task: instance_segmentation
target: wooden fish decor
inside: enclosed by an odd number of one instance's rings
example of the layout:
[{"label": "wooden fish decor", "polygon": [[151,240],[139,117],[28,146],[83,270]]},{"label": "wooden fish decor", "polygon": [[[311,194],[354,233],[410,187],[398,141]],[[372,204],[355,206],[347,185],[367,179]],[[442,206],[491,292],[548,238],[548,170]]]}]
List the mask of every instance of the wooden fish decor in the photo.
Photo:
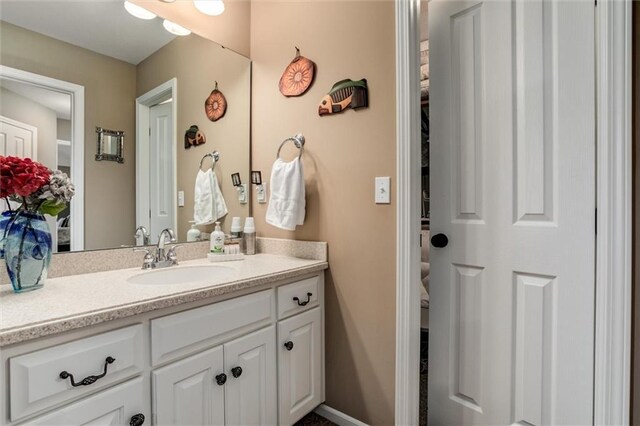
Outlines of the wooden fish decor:
[{"label": "wooden fish decor", "polygon": [[189,149],[193,146],[197,146],[206,143],[206,137],[204,133],[200,130],[197,125],[193,125],[188,129],[186,130],[184,138],[184,145],[185,149]]},{"label": "wooden fish decor", "polygon": [[328,115],[336,113],[340,113],[349,108],[356,110],[362,108],[368,107],[368,88],[366,79],[355,81],[349,79],[345,79],[334,84],[329,93],[323,97],[318,108],[318,112],[320,116]]},{"label": "wooden fish decor", "polygon": [[226,112],[227,106],[227,101],[224,95],[218,89],[218,83],[216,80],[214,89],[206,100],[205,103],[205,112],[209,120],[214,122],[218,120],[224,116]]},{"label": "wooden fish decor", "polygon": [[282,94],[287,97],[293,97],[300,96],[306,92],[313,83],[315,76],[315,72],[316,66],[314,62],[300,55],[300,50],[296,47],[296,55],[284,71],[279,82],[279,89]]}]

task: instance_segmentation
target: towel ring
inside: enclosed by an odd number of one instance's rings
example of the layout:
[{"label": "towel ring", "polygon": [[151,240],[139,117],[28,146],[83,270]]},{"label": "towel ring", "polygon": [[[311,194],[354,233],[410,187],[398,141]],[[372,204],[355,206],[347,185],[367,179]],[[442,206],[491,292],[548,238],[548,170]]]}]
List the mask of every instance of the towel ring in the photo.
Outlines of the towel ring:
[{"label": "towel ring", "polygon": [[304,150],[305,138],[301,133],[298,133],[298,134],[292,137],[286,138],[280,145],[277,151],[276,158],[280,158],[280,153],[283,146],[286,142],[291,141],[294,143],[294,144],[300,151],[298,158],[302,156]]},{"label": "towel ring", "polygon": [[210,157],[212,158],[214,162],[212,167],[212,171],[215,166],[215,164],[219,161],[220,155],[218,151],[213,151],[212,153],[208,153],[203,156],[200,162],[199,170],[200,169],[202,169],[203,162],[205,158]]}]

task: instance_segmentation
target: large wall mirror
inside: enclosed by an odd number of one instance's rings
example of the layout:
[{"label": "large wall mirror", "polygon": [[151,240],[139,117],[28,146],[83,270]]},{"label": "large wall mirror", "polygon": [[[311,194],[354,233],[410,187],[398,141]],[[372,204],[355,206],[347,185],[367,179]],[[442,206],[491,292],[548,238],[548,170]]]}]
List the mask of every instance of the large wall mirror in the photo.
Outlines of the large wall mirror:
[{"label": "large wall mirror", "polygon": [[[0,20],[0,131],[6,143],[0,145],[0,155],[29,156],[51,168],[66,171],[79,189],[68,210],[49,221],[56,251],[105,249],[143,244],[142,232],[135,230],[142,225],[148,230],[151,244],[156,243],[161,229],[173,228],[179,241],[185,241],[196,211],[200,230],[205,234],[211,231],[214,217],[228,211],[220,220],[228,233],[232,217],[250,215],[249,197],[242,203],[230,175],[239,173],[243,183],[249,182],[250,146],[250,100],[251,66],[249,59],[195,34],[178,36],[165,31],[162,18],[143,20],[132,16],[124,9],[122,1],[2,1]],[[122,132],[122,161],[96,161],[97,127]],[[215,176],[219,190],[212,190],[216,206],[211,213],[193,198],[197,181],[206,182],[203,174]],[[223,117],[211,122],[204,103],[217,85],[226,100],[227,109]],[[219,197],[227,208],[221,210]],[[214,165],[214,151],[218,160]]]}]

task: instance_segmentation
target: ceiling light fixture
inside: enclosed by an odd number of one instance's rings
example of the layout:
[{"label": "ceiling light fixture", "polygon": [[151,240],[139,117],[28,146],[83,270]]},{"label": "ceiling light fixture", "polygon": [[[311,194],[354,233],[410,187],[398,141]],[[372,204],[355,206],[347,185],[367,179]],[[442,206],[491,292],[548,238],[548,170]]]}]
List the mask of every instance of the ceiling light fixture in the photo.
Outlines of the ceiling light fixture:
[{"label": "ceiling light fixture", "polygon": [[193,0],[194,6],[201,12],[208,15],[213,16],[217,16],[222,14],[225,10],[225,6],[223,0]]},{"label": "ceiling light fixture", "polygon": [[175,35],[180,36],[185,36],[190,35],[191,31],[175,23],[165,19],[163,23],[163,27],[169,32]]},{"label": "ceiling light fixture", "polygon": [[147,10],[142,7],[130,2],[125,0],[124,3],[124,7],[127,11],[129,13],[133,16],[140,19],[147,20],[155,19],[157,15]]}]

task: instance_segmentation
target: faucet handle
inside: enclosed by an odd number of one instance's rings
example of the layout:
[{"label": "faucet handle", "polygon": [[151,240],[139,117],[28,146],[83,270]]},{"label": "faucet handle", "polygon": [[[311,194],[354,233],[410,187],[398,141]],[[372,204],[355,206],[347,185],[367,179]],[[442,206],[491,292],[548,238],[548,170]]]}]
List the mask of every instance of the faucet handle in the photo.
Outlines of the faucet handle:
[{"label": "faucet handle", "polygon": [[177,248],[182,247],[182,244],[176,244],[172,246],[171,246],[167,253],[166,258],[166,260],[171,261],[172,265],[176,265],[178,264],[176,250]]},{"label": "faucet handle", "polygon": [[149,249],[145,248],[134,248],[133,251],[136,252],[145,252],[145,255],[143,259],[143,263],[142,268],[143,270],[150,269],[151,269],[152,265],[154,261],[154,258]]}]

